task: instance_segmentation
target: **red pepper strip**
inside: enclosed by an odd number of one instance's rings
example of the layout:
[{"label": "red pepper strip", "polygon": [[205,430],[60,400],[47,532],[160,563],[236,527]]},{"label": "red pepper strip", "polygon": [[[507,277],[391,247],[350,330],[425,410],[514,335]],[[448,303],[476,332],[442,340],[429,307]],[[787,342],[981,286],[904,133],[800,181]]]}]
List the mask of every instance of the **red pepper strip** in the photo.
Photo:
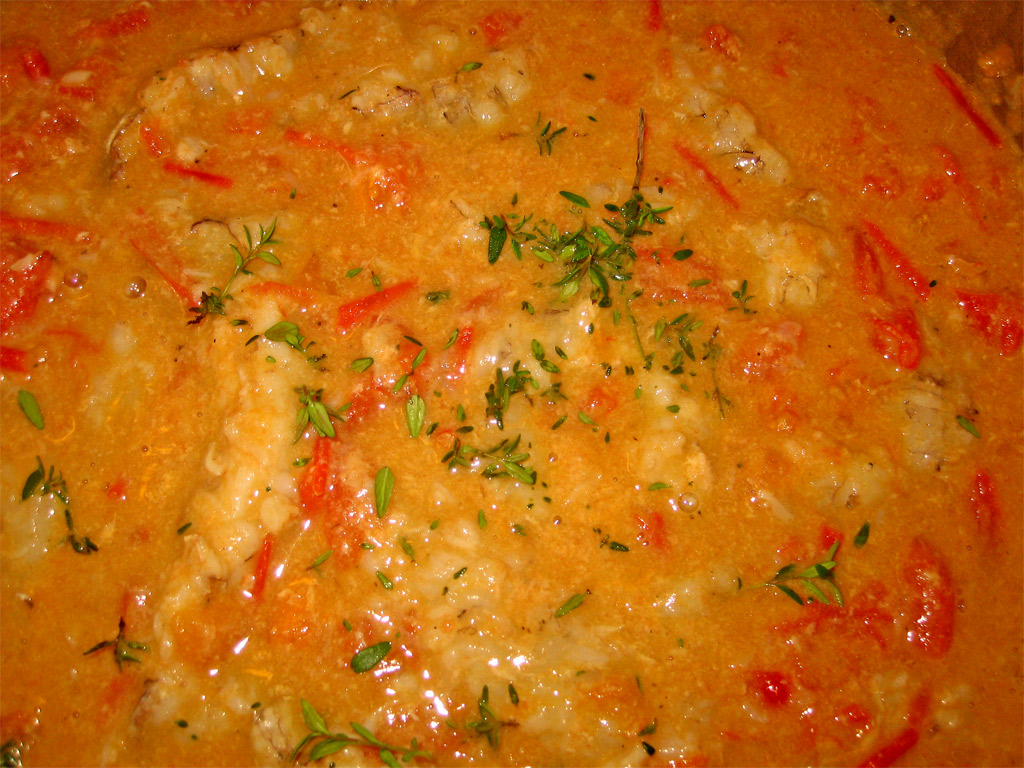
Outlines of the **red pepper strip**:
[{"label": "red pepper strip", "polygon": [[267,534],[263,542],[262,547],[257,557],[254,573],[254,579],[252,591],[252,597],[257,600],[261,598],[265,588],[272,556],[275,544],[275,538],[273,534]]},{"label": "red pepper strip", "polygon": [[876,252],[861,231],[853,232],[853,251],[854,280],[864,298],[884,295],[884,280]]},{"label": "red pepper strip", "polygon": [[648,10],[647,27],[649,31],[655,32],[661,29],[663,25],[663,9],[661,0],[649,0],[648,5]]},{"label": "red pepper strip", "polygon": [[364,319],[378,315],[384,309],[412,290],[416,285],[416,281],[406,281],[345,304],[338,311],[338,330],[343,333],[347,332]]},{"label": "red pepper strip", "polygon": [[5,213],[0,213],[0,229],[10,230],[22,235],[52,238],[76,242],[82,234],[87,238],[89,233],[79,227],[67,224],[45,220],[20,217]]},{"label": "red pepper strip", "polygon": [[0,346],[0,371],[20,373],[28,373],[27,354],[24,350],[5,346]]},{"label": "red pepper strip", "polygon": [[307,309],[318,306],[326,300],[337,301],[336,296],[320,293],[312,289],[289,285],[276,281],[265,281],[246,286],[246,293],[261,296],[268,294],[274,294],[285,297],[301,305]]},{"label": "red pepper strip", "polygon": [[148,26],[150,22],[145,8],[139,7],[117,13],[108,18],[92,22],[78,33],[78,39],[98,39],[118,37],[135,33]]},{"label": "red pepper strip", "polygon": [[165,170],[183,177],[191,178],[216,186],[223,188],[228,189],[233,187],[233,180],[227,177],[193,168],[171,161],[165,161],[162,166]]},{"label": "red pepper strip", "polygon": [[862,220],[863,227],[876,246],[881,249],[900,278],[909,285],[921,300],[926,300],[930,297],[931,289],[929,282],[911,261],[896,245],[892,243],[878,227],[870,221]]},{"label": "red pepper strip", "polygon": [[322,511],[326,499],[328,475],[332,453],[332,439],[318,435],[314,444],[311,460],[307,466],[300,483],[299,493],[301,506],[309,513],[318,513]]},{"label": "red pepper strip", "polygon": [[933,72],[939,81],[948,91],[957,105],[993,147],[1001,147],[1002,139],[971,104],[965,94],[945,70],[938,64],[933,64]]},{"label": "red pepper strip", "polygon": [[898,759],[908,752],[919,741],[919,733],[915,728],[907,727],[890,742],[877,751],[860,764],[860,768],[885,768],[892,765]]},{"label": "red pepper strip", "polygon": [[176,281],[145,251],[133,240],[130,240],[131,244],[156,271],[178,297],[189,307],[198,303],[194,293],[180,283]]},{"label": "red pepper strip", "polygon": [[39,83],[46,82],[50,76],[50,68],[46,57],[37,49],[31,49],[22,54],[22,63],[25,73],[32,82]]},{"label": "red pepper strip", "polygon": [[674,145],[676,151],[693,169],[697,171],[719,196],[732,207],[738,210],[741,206],[721,181],[716,177],[699,157],[689,149],[677,141]]},{"label": "red pepper strip", "polygon": [[333,151],[349,162],[358,165],[368,164],[369,158],[366,153],[355,150],[348,145],[328,138],[311,134],[307,132],[299,132],[293,129],[287,129],[284,135],[285,140],[297,145]]},{"label": "red pepper strip", "polygon": [[1001,505],[990,477],[985,469],[978,469],[970,489],[969,498],[971,510],[979,529],[988,540],[996,539],[1001,525],[1002,513]]},{"label": "red pepper strip", "polygon": [[956,294],[959,305],[963,308],[972,327],[981,333],[984,338],[999,349],[1002,355],[1011,354],[1020,348],[1024,334],[1023,312],[1019,302],[997,293],[982,293],[957,290]]}]

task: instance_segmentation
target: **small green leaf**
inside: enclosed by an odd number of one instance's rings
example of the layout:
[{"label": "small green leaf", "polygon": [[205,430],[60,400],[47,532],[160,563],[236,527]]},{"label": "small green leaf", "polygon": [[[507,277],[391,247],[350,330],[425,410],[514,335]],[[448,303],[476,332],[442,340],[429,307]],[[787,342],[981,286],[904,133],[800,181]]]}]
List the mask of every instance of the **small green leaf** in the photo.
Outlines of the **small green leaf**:
[{"label": "small green leaf", "polygon": [[370,367],[371,367],[374,361],[372,357],[364,357],[353,360],[350,367],[358,372],[364,372]]},{"label": "small green leaf", "polygon": [[468,62],[461,66],[460,71],[473,71],[481,68],[484,65],[480,62]]},{"label": "small green leaf", "polygon": [[867,543],[870,532],[870,523],[865,522],[856,535],[853,542],[855,548],[862,548]]},{"label": "small green leaf", "polygon": [[[378,665],[387,655],[390,651],[392,647],[390,641],[383,641],[376,644],[366,647],[362,649],[354,655],[351,661],[351,668],[357,673],[364,673],[369,671]],[[309,727],[313,730],[312,726]]]},{"label": "small green leaf", "polygon": [[585,598],[585,595],[581,593],[576,593],[569,598],[555,613],[555,617],[559,618],[578,608],[582,605]]},{"label": "small green leaf", "polygon": [[420,435],[424,421],[426,410],[426,403],[419,395],[413,394],[407,402],[405,408],[407,424],[411,438],[416,438]]},{"label": "small green leaf", "polygon": [[559,194],[575,205],[582,208],[590,208],[589,202],[583,197],[574,193],[566,191],[560,191]]},{"label": "small green leaf", "polygon": [[956,418],[958,424],[966,431],[976,438],[980,438],[981,436],[974,424],[966,418],[960,415],[959,414]]},{"label": "small green leaf", "polygon": [[309,730],[317,734],[326,734],[330,732],[327,729],[326,723],[323,718],[312,706],[307,700],[302,699],[301,704],[304,721]]},{"label": "small green leaf", "polygon": [[31,497],[45,477],[45,470],[41,461],[41,458],[37,457],[37,467],[28,477],[23,487],[22,493],[21,497],[23,501]]},{"label": "small green leaf", "polygon": [[395,481],[395,477],[392,471],[389,467],[385,466],[378,470],[375,479],[374,489],[377,513],[379,518],[383,518],[385,516],[390,503]]},{"label": "small green leaf", "polygon": [[649,491],[656,491],[660,490],[669,489],[672,487],[671,484],[662,482],[656,482],[651,484],[648,488]]},{"label": "small green leaf", "polygon": [[19,390],[17,398],[19,407],[28,419],[37,429],[42,430],[44,427],[44,420],[39,406],[34,396],[29,392],[25,390]]}]

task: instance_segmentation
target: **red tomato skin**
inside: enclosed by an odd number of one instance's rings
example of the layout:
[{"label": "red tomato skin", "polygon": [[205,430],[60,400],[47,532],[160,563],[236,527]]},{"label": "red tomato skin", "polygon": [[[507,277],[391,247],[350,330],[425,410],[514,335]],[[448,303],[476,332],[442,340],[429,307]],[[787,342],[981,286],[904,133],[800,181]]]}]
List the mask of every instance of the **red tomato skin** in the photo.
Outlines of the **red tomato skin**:
[{"label": "red tomato skin", "polygon": [[915,370],[920,363],[922,352],[922,344],[916,318],[912,310],[906,309],[897,311],[887,318],[873,318],[874,331],[872,342],[875,348],[883,358],[895,362],[902,368],[909,370]]},{"label": "red tomato skin", "polygon": [[893,765],[897,760],[913,748],[919,739],[918,731],[914,728],[908,727],[902,731],[890,742],[874,753],[860,764],[860,768],[886,768]]},{"label": "red tomato skin", "polygon": [[1024,309],[1019,299],[995,293],[975,292],[956,290],[959,306],[964,310],[970,325],[1004,356],[1016,352],[1024,339]]},{"label": "red tomato skin", "polygon": [[32,316],[41,297],[53,258],[49,251],[40,251],[30,265],[22,269],[14,269],[10,266],[20,260],[19,254],[4,253],[3,258],[4,265],[0,272],[0,327],[5,333],[18,323]]},{"label": "red tomato skin", "polygon": [[903,564],[903,580],[910,588],[908,615],[911,622],[907,630],[907,640],[927,656],[937,658],[945,656],[952,644],[954,636],[956,601],[952,577],[946,563],[934,549],[921,538],[916,538],[911,544],[909,552]]},{"label": "red tomato skin", "polygon": [[752,673],[751,680],[754,693],[762,705],[769,708],[779,708],[788,704],[791,696],[790,686],[787,678],[782,672],[758,670]]}]

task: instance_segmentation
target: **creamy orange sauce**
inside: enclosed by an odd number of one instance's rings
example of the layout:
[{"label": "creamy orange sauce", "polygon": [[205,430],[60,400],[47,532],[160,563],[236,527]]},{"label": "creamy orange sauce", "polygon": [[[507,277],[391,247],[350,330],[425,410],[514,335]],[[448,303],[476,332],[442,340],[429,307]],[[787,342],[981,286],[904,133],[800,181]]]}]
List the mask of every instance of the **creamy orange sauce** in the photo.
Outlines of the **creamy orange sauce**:
[{"label": "creamy orange sauce", "polygon": [[81,3],[2,4],[2,382],[0,743],[9,764],[240,765],[300,763],[461,765],[1021,764],[1022,583],[1021,155],[1011,135],[905,21],[868,4],[482,3]]}]

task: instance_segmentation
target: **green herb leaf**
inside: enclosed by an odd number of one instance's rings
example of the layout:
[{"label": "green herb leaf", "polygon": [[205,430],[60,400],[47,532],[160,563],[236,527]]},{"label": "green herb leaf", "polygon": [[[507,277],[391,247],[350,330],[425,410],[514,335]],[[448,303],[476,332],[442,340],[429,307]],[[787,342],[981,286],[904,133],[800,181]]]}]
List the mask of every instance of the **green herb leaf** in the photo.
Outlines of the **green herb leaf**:
[{"label": "green herb leaf", "polygon": [[569,598],[555,613],[555,617],[559,618],[580,607],[583,603],[586,595],[581,593],[576,593]]},{"label": "green herb leaf", "polygon": [[981,436],[974,424],[962,415],[957,415],[956,420],[960,427],[976,438],[980,438]]},{"label": "green herb leaf", "polygon": [[590,208],[589,202],[583,197],[577,194],[563,190],[559,192],[560,195],[575,205],[582,208]]},{"label": "green herb leaf", "polygon": [[467,62],[460,68],[459,72],[466,71],[473,71],[479,69],[484,65],[480,62]]},{"label": "green herb leaf", "polygon": [[358,372],[364,372],[370,367],[371,367],[374,361],[372,357],[356,358],[351,364],[350,367]]},{"label": "green herb leaf", "polygon": [[44,420],[40,408],[36,399],[31,393],[26,390],[19,390],[17,398],[18,404],[23,413],[34,426],[40,430],[44,429]]},{"label": "green herb leaf", "polygon": [[364,673],[370,671],[380,663],[387,655],[390,651],[392,647],[390,641],[383,641],[376,644],[366,647],[362,649],[354,655],[351,661],[351,668],[357,673]]},{"label": "green herb leaf", "polygon": [[415,394],[410,397],[405,406],[406,419],[410,437],[415,438],[419,437],[424,422],[426,410],[426,403],[419,395]]},{"label": "green herb leaf", "polygon": [[853,542],[855,548],[862,548],[867,543],[870,532],[870,523],[865,522],[856,535]]},{"label": "green herb leaf", "polygon": [[395,477],[392,471],[389,467],[385,466],[378,470],[376,474],[374,487],[376,506],[378,517],[382,518],[385,516],[390,503],[395,481]]}]

